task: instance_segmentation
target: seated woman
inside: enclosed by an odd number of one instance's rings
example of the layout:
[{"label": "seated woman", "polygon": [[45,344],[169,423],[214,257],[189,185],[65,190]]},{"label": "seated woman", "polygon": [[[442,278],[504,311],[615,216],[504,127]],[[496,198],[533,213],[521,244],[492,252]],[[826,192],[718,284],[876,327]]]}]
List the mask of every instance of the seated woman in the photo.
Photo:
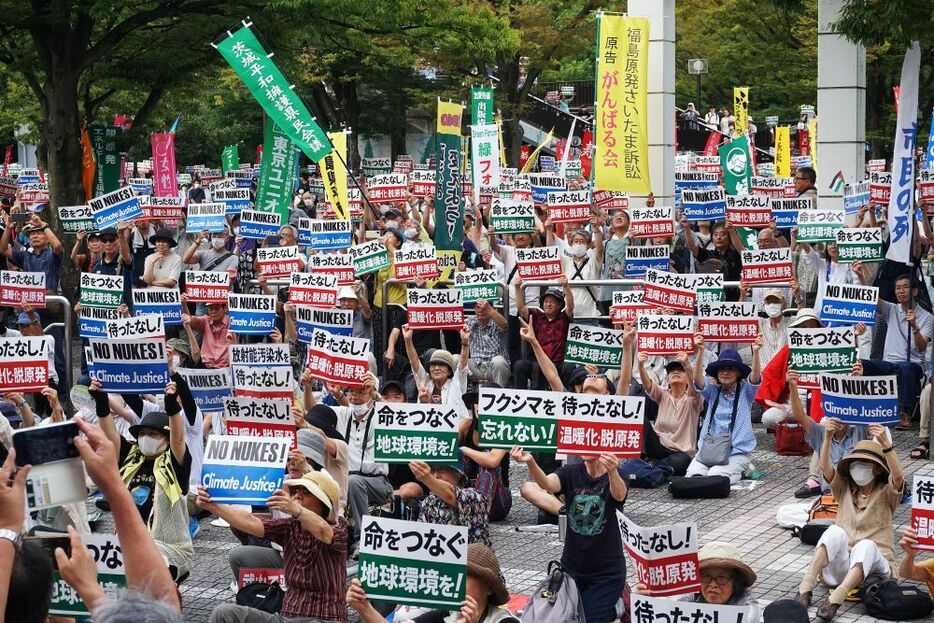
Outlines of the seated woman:
[{"label": "seated woman", "polygon": [[410,461],[409,466],[416,479],[428,489],[428,493],[421,503],[418,521],[435,524],[464,526],[468,527],[468,539],[470,543],[478,542],[493,547],[489,531],[490,494],[468,486],[466,475],[458,464],[436,464],[430,465],[421,461]]},{"label": "seated woman", "polygon": [[[675,475],[683,476],[695,454],[699,415],[704,403],[704,397],[696,391],[687,372],[690,368],[687,353],[679,353],[676,359],[666,364],[668,389],[656,384],[644,366],[649,356],[641,351],[638,356],[640,379],[646,395],[658,404],[658,414],[653,424],[646,418],[644,428],[643,459],[671,467]],[[702,353],[696,353],[698,357],[702,358]]]},{"label": "seated woman", "polygon": [[[466,595],[460,611],[435,610],[423,613],[413,618],[394,618],[398,623],[452,623],[458,621],[466,621],[472,623],[519,623],[517,619],[506,609],[502,607],[509,601],[509,594],[505,587],[500,569],[500,564],[493,550],[487,546],[479,543],[471,543],[467,550],[467,570]],[[386,619],[369,602],[359,580],[354,578],[349,586],[346,596],[346,601],[357,613],[363,623],[385,623]]]},{"label": "seated woman", "polygon": [[831,621],[851,590],[857,587],[869,576],[884,580],[897,575],[894,547],[893,516],[902,495],[904,479],[902,470],[887,429],[880,424],[869,424],[868,433],[875,438],[859,442],[851,453],[840,461],[835,468],[831,462],[831,440],[837,424],[832,418],[826,422],[827,431],[820,452],[821,470],[839,506],[835,525],[829,527],[819,540],[810,566],[801,583],[797,599],[806,606],[810,605],[813,590],[819,578],[829,586],[836,587],[818,608],[817,615],[822,622]]},{"label": "seated woman", "polygon": [[[702,546],[698,551],[701,588],[700,592],[680,598],[681,601],[720,605],[749,606],[749,621],[759,621],[759,607],[756,599],[750,589],[757,579],[757,575],[742,559],[737,548],[730,543],[714,541]],[[647,585],[639,583],[634,589],[634,593],[647,594]]]},{"label": "seated woman", "polygon": [[[477,411],[476,406],[479,396],[479,391],[475,390],[464,395],[464,402],[473,417],[461,421],[459,428],[459,438],[460,448],[463,458],[462,466],[469,483],[491,500],[489,515],[489,521],[500,521],[506,518],[512,506],[512,500],[509,484],[509,455],[505,449],[483,449],[479,447],[479,433],[477,427]],[[499,384],[491,383],[485,386],[500,388]]]}]

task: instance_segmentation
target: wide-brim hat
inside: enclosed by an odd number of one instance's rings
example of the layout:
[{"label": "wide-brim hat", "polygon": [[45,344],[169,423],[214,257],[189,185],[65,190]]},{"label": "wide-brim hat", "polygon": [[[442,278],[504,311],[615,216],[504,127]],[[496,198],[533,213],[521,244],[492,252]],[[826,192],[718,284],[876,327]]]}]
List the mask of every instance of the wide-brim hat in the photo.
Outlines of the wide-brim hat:
[{"label": "wide-brim hat", "polygon": [[340,440],[345,441],[343,435],[339,433],[336,427],[337,421],[337,417],[335,412],[330,406],[322,404],[316,404],[311,410],[306,413],[305,418],[307,423],[322,430],[327,437]]},{"label": "wide-brim hat", "polygon": [[885,460],[882,446],[876,440],[869,439],[858,442],[850,453],[838,462],[836,469],[843,476],[849,479],[851,463],[855,460],[865,461],[877,464],[882,470],[882,474],[878,475],[880,480],[888,480],[890,472],[889,468]]},{"label": "wide-brim hat", "polygon": [[178,244],[170,230],[164,228],[159,230],[149,238],[149,242],[154,244],[160,240],[164,241],[168,243],[170,247],[174,247]]},{"label": "wide-brim hat", "polygon": [[329,522],[333,522],[336,508],[339,496],[339,488],[337,483],[334,479],[328,472],[321,470],[320,471],[312,470],[303,475],[301,478],[284,480],[284,487],[300,486],[304,488],[324,504],[328,510],[328,514],[326,518]]},{"label": "wide-brim hat", "polygon": [[789,323],[789,327],[796,327],[810,320],[821,322],[818,314],[814,308],[799,308],[793,320]]},{"label": "wide-brim hat", "polygon": [[357,295],[353,288],[349,286],[341,286],[338,290],[336,299],[340,300],[341,299],[352,299],[357,300]]},{"label": "wide-brim hat", "polygon": [[427,365],[437,364],[446,365],[452,374],[455,372],[455,363],[454,356],[449,351],[442,349],[435,349],[432,353]]},{"label": "wide-brim hat", "polygon": [[741,357],[737,351],[730,349],[721,351],[719,359],[707,365],[705,371],[708,376],[715,378],[719,369],[732,367],[739,370],[741,378],[745,379],[751,373],[751,368],[743,362]]},{"label": "wide-brim hat", "polygon": [[137,439],[141,429],[150,429],[159,431],[167,434],[169,430],[169,417],[165,412],[155,411],[145,415],[138,424],[131,426],[129,429],[130,434]]},{"label": "wide-brim hat", "polygon": [[467,546],[467,573],[481,580],[492,592],[494,605],[501,606],[509,602],[510,596],[505,586],[499,561],[494,551],[487,545],[480,543],[473,543]]},{"label": "wide-brim hat", "polygon": [[741,558],[739,551],[735,546],[727,542],[713,541],[701,547],[698,551],[698,559],[701,572],[706,569],[717,568],[726,568],[738,572],[749,588],[757,581],[757,575]]}]

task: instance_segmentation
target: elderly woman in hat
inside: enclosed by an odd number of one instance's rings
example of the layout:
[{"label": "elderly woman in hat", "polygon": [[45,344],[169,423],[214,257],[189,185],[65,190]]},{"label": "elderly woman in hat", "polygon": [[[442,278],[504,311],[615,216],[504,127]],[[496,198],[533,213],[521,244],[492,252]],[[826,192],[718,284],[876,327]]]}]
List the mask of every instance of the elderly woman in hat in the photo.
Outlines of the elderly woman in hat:
[{"label": "elderly woman in hat", "polygon": [[[465,599],[460,610],[451,612],[438,610],[425,612],[413,618],[396,613],[395,622],[404,623],[519,623],[517,619],[504,607],[509,601],[509,594],[505,586],[496,554],[490,547],[479,543],[471,543],[467,549],[467,574]],[[369,602],[359,579],[353,578],[346,595],[346,601],[358,614],[363,623],[385,623],[386,619]]]},{"label": "elderly woman in hat", "polygon": [[825,531],[818,542],[811,564],[800,585],[797,599],[806,606],[810,605],[814,588],[819,580],[834,588],[827,599],[818,606],[817,617],[825,623],[832,620],[850,592],[871,576],[879,581],[898,576],[894,548],[893,516],[902,496],[904,476],[887,429],[879,424],[868,424],[868,432],[874,438],[861,441],[835,467],[831,460],[831,439],[839,423],[829,418],[824,424],[827,431],[820,452],[821,469],[839,506],[835,523]]},{"label": "elderly woman in hat", "polygon": [[177,245],[176,240],[168,229],[160,229],[148,239],[155,247],[155,252],[146,257],[142,279],[149,287],[173,287],[177,285],[182,266],[181,257],[173,250]]},{"label": "elderly woman in hat", "polygon": [[468,413],[463,401],[463,397],[467,389],[467,373],[470,356],[469,349],[470,331],[465,325],[460,331],[461,351],[456,361],[454,355],[443,349],[435,349],[430,356],[426,371],[422,365],[413,341],[413,331],[408,324],[403,324],[402,330],[406,351],[419,391],[419,402],[451,405],[457,412],[460,417],[467,417]]},{"label": "elderly woman in hat", "polygon": [[[745,469],[750,463],[756,440],[751,421],[751,408],[755,398],[760,376],[759,352],[762,345],[761,334],[752,345],[752,367],[746,365],[735,350],[727,349],[721,352],[719,359],[706,366],[706,374],[714,379],[712,383],[705,383],[703,360],[700,356],[696,357],[694,372],[696,391],[702,395],[709,406],[698,444],[698,451],[687,468],[686,476],[727,476],[733,484],[739,481]],[[697,349],[703,346],[703,337],[698,333],[695,337],[695,345]]]}]

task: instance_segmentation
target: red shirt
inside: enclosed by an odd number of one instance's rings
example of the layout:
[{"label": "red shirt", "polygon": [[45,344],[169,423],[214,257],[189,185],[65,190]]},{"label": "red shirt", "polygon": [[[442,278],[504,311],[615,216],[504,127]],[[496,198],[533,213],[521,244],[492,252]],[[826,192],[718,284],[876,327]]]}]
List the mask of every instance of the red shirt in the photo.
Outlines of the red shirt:
[{"label": "red shirt", "polygon": [[557,364],[563,363],[564,354],[569,326],[571,321],[565,312],[561,311],[555,319],[549,320],[545,313],[537,309],[529,309],[531,323],[536,337],[548,358]]},{"label": "red shirt", "polygon": [[202,335],[202,340],[200,348],[201,360],[206,368],[226,368],[229,364],[227,334],[229,329],[230,321],[229,315],[225,314],[220,322],[213,322],[206,316],[191,316],[191,328]]},{"label": "red shirt", "polygon": [[[785,344],[772,358],[761,373],[760,385],[755,397],[756,401],[765,409],[769,408],[765,401],[769,400],[783,405],[789,398],[787,382],[788,363],[790,355],[790,348]],[[819,389],[808,390],[810,397],[810,417],[816,422],[820,422],[824,415],[821,403],[821,393]]]}]

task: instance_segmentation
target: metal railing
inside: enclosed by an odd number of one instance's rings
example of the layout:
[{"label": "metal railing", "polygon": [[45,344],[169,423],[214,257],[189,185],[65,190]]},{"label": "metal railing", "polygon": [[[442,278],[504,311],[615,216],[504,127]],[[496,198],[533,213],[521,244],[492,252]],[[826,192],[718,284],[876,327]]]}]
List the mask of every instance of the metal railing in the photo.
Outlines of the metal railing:
[{"label": "metal railing", "polygon": [[71,390],[74,380],[72,355],[73,351],[72,344],[73,329],[72,308],[72,303],[66,297],[59,295],[46,295],[46,308],[50,303],[60,305],[62,309],[63,319],[63,323],[53,323],[44,328],[45,330],[62,325],[63,326],[64,356],[65,362],[64,371],[65,375],[64,384],[64,388],[67,388],[65,395]]},{"label": "metal railing", "polygon": [[[389,307],[388,298],[388,290],[390,285],[407,285],[414,282],[394,279],[387,279],[382,285],[382,299],[383,303],[381,313],[381,321],[383,330],[382,334],[384,342],[388,344],[389,331],[388,324]],[[504,282],[500,281],[498,284],[501,290],[501,301],[499,307],[503,316],[508,320],[510,299],[509,288]],[[450,284],[454,284],[452,279],[437,280],[437,283]],[[374,353],[378,358],[381,354],[374,351]],[[385,348],[385,344],[380,344],[380,347]],[[464,310],[466,314],[469,310]],[[370,345],[375,348],[375,344]]]}]

